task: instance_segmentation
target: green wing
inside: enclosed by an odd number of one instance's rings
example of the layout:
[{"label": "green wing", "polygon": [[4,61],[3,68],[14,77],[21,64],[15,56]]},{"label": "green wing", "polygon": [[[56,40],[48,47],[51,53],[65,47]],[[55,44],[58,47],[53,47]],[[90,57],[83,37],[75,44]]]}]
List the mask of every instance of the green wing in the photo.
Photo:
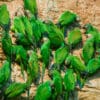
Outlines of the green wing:
[{"label": "green wing", "polygon": [[83,61],[79,60],[81,59],[76,56],[73,56],[71,63],[72,66],[74,70],[78,71],[79,73],[84,72],[86,72],[86,66],[81,62]]},{"label": "green wing", "polygon": [[28,81],[27,81],[29,84],[34,80],[38,78],[40,71],[38,61],[38,57],[36,53],[37,52],[32,51],[32,53],[29,58],[28,63],[28,75],[29,73]]},{"label": "green wing", "polygon": [[6,61],[5,61],[3,65],[3,66],[0,67],[0,89],[5,85],[10,78],[11,73],[10,66],[10,62]]},{"label": "green wing", "polygon": [[25,92],[25,91],[27,87],[28,86],[24,83],[11,83],[13,84],[9,84],[11,85],[6,89],[5,94],[8,98],[12,98],[18,96],[24,92]]},{"label": "green wing", "polygon": [[50,40],[47,40],[46,43],[45,41],[41,47],[41,53],[43,61],[46,67],[47,66],[49,65],[50,57]]},{"label": "green wing", "polygon": [[62,26],[66,25],[66,26],[74,22],[75,21],[77,16],[75,16],[77,15],[69,11],[65,11],[60,17],[58,21],[61,25]]},{"label": "green wing", "polygon": [[82,35],[80,29],[76,28],[75,29],[71,31],[68,35],[68,43],[71,47],[75,47],[76,45],[82,41]]},{"label": "green wing", "polygon": [[55,51],[54,60],[56,64],[62,64],[68,55],[68,47],[64,46],[62,46],[62,47],[58,49]]},{"label": "green wing", "polygon": [[37,9],[38,11],[37,6],[36,0],[24,0],[24,5],[25,9],[29,10],[32,14],[37,14]]},{"label": "green wing", "polygon": [[67,69],[67,70],[64,77],[64,86],[67,91],[73,91],[75,88],[76,81],[74,73],[72,69]]},{"label": "green wing", "polygon": [[95,73],[96,71],[100,69],[100,59],[94,58],[92,59],[88,62],[87,69],[87,71],[90,75]]},{"label": "green wing", "polygon": [[61,46],[61,45],[64,41],[64,36],[60,29],[56,27],[58,26],[55,25],[51,22],[50,21],[47,25],[48,32],[49,34],[48,33],[51,44],[51,46],[56,48],[60,46]]},{"label": "green wing", "polygon": [[4,4],[0,6],[0,25],[2,26],[9,25],[10,21],[10,17],[9,13],[7,9],[7,6]]},{"label": "green wing", "polygon": [[82,53],[82,57],[84,60],[86,64],[87,64],[89,60],[93,57],[94,53],[94,38],[93,37],[88,39],[87,39],[84,45],[83,46]]},{"label": "green wing", "polygon": [[35,99],[36,100],[48,100],[49,99],[51,95],[51,91],[50,82],[46,82],[44,83],[39,85],[36,92]]}]

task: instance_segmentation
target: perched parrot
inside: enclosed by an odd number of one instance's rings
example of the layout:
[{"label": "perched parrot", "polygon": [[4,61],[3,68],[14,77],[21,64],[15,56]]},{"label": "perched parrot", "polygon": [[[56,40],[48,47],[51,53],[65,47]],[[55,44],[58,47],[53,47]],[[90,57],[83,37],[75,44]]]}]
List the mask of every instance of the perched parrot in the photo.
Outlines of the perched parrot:
[{"label": "perched parrot", "polygon": [[96,71],[100,69],[100,59],[98,58],[95,58],[91,59],[88,63],[86,68],[88,73],[90,74],[88,75],[94,74]]},{"label": "perched parrot", "polygon": [[36,0],[24,0],[24,7],[25,9],[30,11],[35,17],[37,17],[38,11]]},{"label": "perched parrot", "polygon": [[76,28],[74,29],[70,32],[69,31],[68,38],[68,43],[70,47],[74,47],[79,43],[82,41],[82,35],[80,29]]},{"label": "perched parrot", "polygon": [[73,13],[69,11],[65,11],[60,17],[58,21],[61,25],[62,26],[67,26],[75,21],[77,17],[76,14]]},{"label": "perched parrot", "polygon": [[38,57],[36,53],[37,52],[32,51],[31,55],[30,56],[28,61],[28,65],[27,69],[28,77],[27,83],[30,84],[34,81],[34,82],[38,80],[40,75],[40,71],[38,61]]},{"label": "perched parrot", "polygon": [[60,74],[57,70],[53,70],[52,75],[53,79],[53,83],[54,89],[53,98],[52,96],[53,100],[54,100],[58,98],[60,98],[58,97],[62,94],[63,90],[63,82],[62,78]]},{"label": "perched parrot", "polygon": [[36,92],[35,99],[33,100],[48,100],[52,94],[51,93],[52,90],[51,89],[50,82],[48,81],[44,83],[39,85]]},{"label": "perched parrot", "polygon": [[50,40],[46,40],[48,41],[45,41],[41,47],[41,53],[43,61],[46,67],[47,66],[49,65],[50,57]]},{"label": "perched parrot", "polygon": [[12,51],[12,41],[10,36],[8,32],[4,32],[3,34],[2,32],[2,42],[1,40],[2,44],[2,48],[8,59],[11,58],[12,54],[11,51],[12,53],[11,49]]},{"label": "perched parrot", "polygon": [[69,53],[68,47],[65,45],[63,46],[62,46],[56,50],[54,56],[54,60],[56,64],[61,65],[65,60]]},{"label": "perched parrot", "polygon": [[27,88],[27,84],[25,83],[12,83],[12,85],[11,83],[5,91],[5,94],[7,98],[13,98],[18,96],[25,92],[25,91]]},{"label": "perched parrot", "polygon": [[73,69],[67,69],[64,77],[64,84],[65,90],[69,92],[74,90],[75,89],[76,81],[76,77],[75,77]]},{"label": "perched parrot", "polygon": [[11,66],[10,62],[6,60],[2,66],[0,68],[0,91],[5,85],[5,83],[6,85],[9,80],[11,75]]},{"label": "perched parrot", "polygon": [[0,5],[0,26],[3,27],[4,30],[8,32],[10,27],[10,17],[9,13],[7,9],[7,7],[4,3],[3,5]]},{"label": "perched parrot", "polygon": [[14,55],[15,59],[14,57],[14,61],[15,61],[20,64],[22,72],[23,70],[27,70],[27,64],[28,60],[27,51],[22,47],[24,46],[18,45],[13,45],[12,48],[12,55]]},{"label": "perched parrot", "polygon": [[71,62],[72,67],[75,71],[81,73],[79,74],[83,74],[87,72],[86,69],[86,67],[83,63],[79,57],[75,56],[73,56]]},{"label": "perched parrot", "polygon": [[82,57],[86,64],[87,64],[90,59],[94,56],[94,38],[92,37],[88,39],[87,39],[84,45],[83,46],[82,53]]},{"label": "perched parrot", "polygon": [[60,47],[64,41],[64,36],[62,32],[59,28],[58,29],[56,25],[55,25],[50,21],[46,23],[46,24],[48,31],[48,36],[50,40],[51,44],[51,47],[56,48]]}]

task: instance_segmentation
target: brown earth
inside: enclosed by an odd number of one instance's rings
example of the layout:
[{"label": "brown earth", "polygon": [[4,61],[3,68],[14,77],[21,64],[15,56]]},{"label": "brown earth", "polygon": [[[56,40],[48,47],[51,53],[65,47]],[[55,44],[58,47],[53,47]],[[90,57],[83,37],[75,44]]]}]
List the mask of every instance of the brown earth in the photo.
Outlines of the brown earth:
[{"label": "brown earth", "polygon": [[[87,23],[91,23],[95,26],[100,30],[100,0],[54,0],[54,3],[53,0],[37,0],[39,9],[39,17],[40,17],[45,20],[46,19],[50,19],[54,21],[56,23],[61,13],[66,10],[70,10],[78,14],[81,21],[82,26],[83,25]],[[97,74],[93,76],[88,79],[86,84],[84,88],[83,89],[78,91],[79,92],[75,92],[75,96],[74,100],[100,100],[100,72],[97,73]],[[10,2],[3,2],[0,0],[0,4],[5,3],[6,3],[10,12],[11,18],[12,19],[13,19],[16,13],[16,12],[21,13],[22,13],[23,7],[23,0],[13,0]],[[23,79],[20,73],[20,68],[14,64],[14,68],[12,74],[12,79],[19,82],[23,82]],[[2,56],[4,56],[2,51],[0,47],[0,66],[3,64],[1,63],[4,57]],[[81,51],[82,50],[75,50],[74,53],[76,55],[80,55]],[[31,95],[33,95],[36,88],[31,88]],[[87,39],[86,38],[84,35],[83,40]],[[46,80],[47,79],[47,75],[45,75]],[[23,96],[26,96],[26,94],[23,94]],[[34,87],[34,85],[31,86]],[[5,1],[7,0],[3,0]],[[0,46],[1,48],[1,44]],[[19,100],[21,100],[20,98]],[[23,100],[25,100],[24,98]],[[71,100],[73,100],[72,98]]]}]

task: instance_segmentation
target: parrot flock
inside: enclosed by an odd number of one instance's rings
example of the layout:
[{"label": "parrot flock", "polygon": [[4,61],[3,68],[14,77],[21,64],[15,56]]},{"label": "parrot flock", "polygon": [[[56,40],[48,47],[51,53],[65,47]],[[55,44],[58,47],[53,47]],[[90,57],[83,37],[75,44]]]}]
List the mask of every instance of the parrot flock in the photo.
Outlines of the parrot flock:
[{"label": "parrot flock", "polygon": [[[24,10],[29,12],[30,16],[25,15],[15,16],[11,25],[11,22],[9,13],[5,4],[1,5],[0,6],[0,26],[2,29],[2,38],[1,42],[2,44],[2,48],[6,57],[6,61],[4,61],[2,66],[0,68],[0,95],[4,95],[5,100],[8,100],[16,98],[26,91],[28,91],[28,97],[30,94],[30,88],[32,84],[36,85],[37,88],[35,92],[36,92],[32,99],[33,100],[69,100],[70,93],[71,95],[78,85],[80,89],[84,87],[87,78],[92,75],[96,73],[98,71],[100,71],[100,32],[92,25],[90,23],[85,25],[84,28],[85,32],[84,35],[90,35],[85,42],[85,43],[82,44],[82,34],[80,27],[76,23],[80,24],[79,23],[77,19],[78,16],[74,13],[70,11],[66,11],[59,17],[58,22],[57,24],[54,24],[51,20],[45,21],[39,18],[38,14],[38,10],[36,0],[24,0]],[[27,79],[25,83],[21,83],[13,82],[11,79],[12,67],[12,63],[16,63],[20,65],[22,74],[24,77],[24,70],[27,74]],[[82,50],[81,53],[81,58],[76,55],[73,54],[73,51],[78,47],[79,49],[81,43]],[[43,80],[46,69],[48,70],[48,74],[50,78],[51,79],[44,82]],[[10,33],[11,30],[13,32],[16,39],[15,44],[13,44],[12,39]],[[39,80],[42,79],[42,82]],[[30,100],[30,98],[27,99]],[[42,73],[41,71],[42,68]]]}]

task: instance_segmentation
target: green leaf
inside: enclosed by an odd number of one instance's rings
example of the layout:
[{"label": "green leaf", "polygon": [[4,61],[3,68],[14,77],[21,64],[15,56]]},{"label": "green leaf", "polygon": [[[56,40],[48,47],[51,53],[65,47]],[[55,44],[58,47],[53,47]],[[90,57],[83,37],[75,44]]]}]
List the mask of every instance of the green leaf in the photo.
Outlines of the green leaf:
[{"label": "green leaf", "polygon": [[47,66],[49,65],[50,57],[50,40],[46,40],[48,41],[45,41],[41,47],[41,53],[43,61],[46,67]]},{"label": "green leaf", "polygon": [[94,53],[94,38],[93,37],[88,39],[87,39],[84,45],[83,46],[82,53],[82,57],[84,60],[86,64],[87,64],[89,60],[93,57]]},{"label": "green leaf", "polygon": [[87,71],[90,75],[95,73],[96,71],[100,69],[100,59],[96,58],[94,58],[89,61],[86,69],[87,69]]},{"label": "green leaf", "polygon": [[71,47],[75,47],[76,45],[82,41],[82,35],[80,29],[76,28],[75,29],[71,31],[68,35],[68,43]]},{"label": "green leaf", "polygon": [[6,89],[5,94],[8,98],[12,98],[20,95],[24,92],[25,92],[26,88],[27,90],[27,85],[24,83],[11,83],[13,84],[9,84],[11,85]]},{"label": "green leaf", "polygon": [[64,77],[64,86],[67,91],[73,91],[75,88],[76,81],[74,73],[72,69],[67,69],[67,70]]},{"label": "green leaf", "polygon": [[44,83],[39,85],[36,92],[35,99],[36,100],[48,100],[49,99],[51,95],[51,91],[50,82],[46,82]]},{"label": "green leaf", "polygon": [[7,9],[7,6],[4,4],[0,6],[0,24],[1,26],[4,25],[2,26],[7,25],[10,23],[10,17],[9,13]]},{"label": "green leaf", "polygon": [[69,51],[68,53],[68,47],[67,46],[63,46],[61,47],[55,51],[54,60],[56,64],[62,64],[63,63],[65,59],[68,55]]},{"label": "green leaf", "polygon": [[58,21],[61,25],[61,26],[68,25],[74,22],[75,21],[77,16],[75,16],[77,15],[69,11],[65,11],[60,17]]}]

